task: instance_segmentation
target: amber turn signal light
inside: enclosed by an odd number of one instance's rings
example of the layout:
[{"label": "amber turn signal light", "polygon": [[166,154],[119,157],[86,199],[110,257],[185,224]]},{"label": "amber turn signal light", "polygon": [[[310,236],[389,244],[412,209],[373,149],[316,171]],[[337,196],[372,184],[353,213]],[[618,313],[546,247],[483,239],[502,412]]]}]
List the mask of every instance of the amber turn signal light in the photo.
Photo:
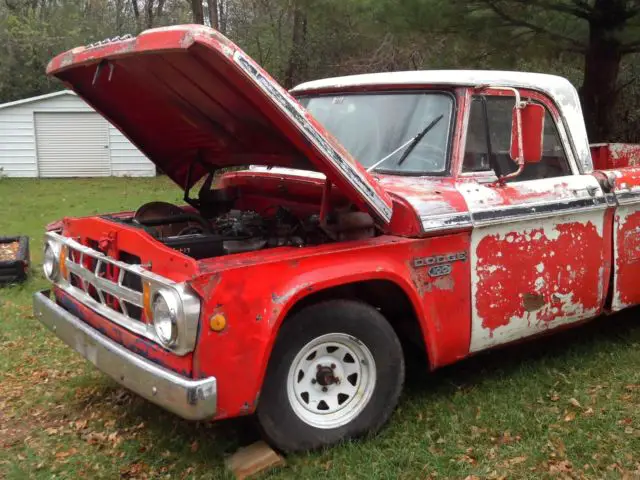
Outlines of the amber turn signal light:
[{"label": "amber turn signal light", "polygon": [[60,250],[59,257],[59,271],[62,277],[66,280],[68,280],[68,268],[66,263],[66,259],[68,251],[67,246],[63,245]]},{"label": "amber turn signal light", "polygon": [[210,327],[212,331],[218,332],[223,331],[226,326],[226,319],[223,314],[218,313],[211,317],[210,322]]},{"label": "amber turn signal light", "polygon": [[143,282],[143,309],[146,320],[150,324],[153,320],[151,304],[151,288],[149,282]]}]

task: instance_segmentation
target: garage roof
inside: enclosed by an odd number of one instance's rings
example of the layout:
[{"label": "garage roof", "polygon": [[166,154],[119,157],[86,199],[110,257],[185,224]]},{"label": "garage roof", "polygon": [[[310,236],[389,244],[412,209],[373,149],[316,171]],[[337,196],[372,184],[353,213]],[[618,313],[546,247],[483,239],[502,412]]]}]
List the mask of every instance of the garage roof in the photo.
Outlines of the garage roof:
[{"label": "garage roof", "polygon": [[68,90],[59,91],[37,96],[31,97],[1,104],[0,105],[0,109],[6,108],[37,101],[52,98],[63,95],[76,95],[74,91]]}]

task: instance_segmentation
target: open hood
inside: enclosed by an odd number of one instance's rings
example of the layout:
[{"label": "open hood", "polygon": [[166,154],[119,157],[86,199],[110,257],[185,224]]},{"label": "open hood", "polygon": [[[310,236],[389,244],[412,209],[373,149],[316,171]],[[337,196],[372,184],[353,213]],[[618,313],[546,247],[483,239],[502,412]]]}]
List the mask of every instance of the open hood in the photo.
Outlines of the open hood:
[{"label": "open hood", "polygon": [[392,201],[382,188],[318,122],[284,89],[238,47],[217,31],[201,25],[187,25],[148,30],[133,38],[116,39],[74,49],[55,57],[48,66],[47,73],[60,79],[119,129],[175,182],[188,189],[213,168],[248,165],[278,166],[320,171],[359,207],[367,210],[383,224],[389,223],[392,212]]}]

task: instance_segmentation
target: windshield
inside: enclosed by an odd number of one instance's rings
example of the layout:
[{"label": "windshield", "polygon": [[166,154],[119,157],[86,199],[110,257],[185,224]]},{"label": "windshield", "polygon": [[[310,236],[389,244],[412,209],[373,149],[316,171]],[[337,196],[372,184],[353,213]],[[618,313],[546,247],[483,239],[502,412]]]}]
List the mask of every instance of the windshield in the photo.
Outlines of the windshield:
[{"label": "windshield", "polygon": [[[441,93],[392,93],[390,94],[360,94],[330,95],[300,98],[300,101],[308,110],[366,169],[385,159],[373,170],[385,173],[442,174],[447,170],[447,157],[453,101],[452,96]],[[426,134],[416,142],[411,141],[426,130]]]}]

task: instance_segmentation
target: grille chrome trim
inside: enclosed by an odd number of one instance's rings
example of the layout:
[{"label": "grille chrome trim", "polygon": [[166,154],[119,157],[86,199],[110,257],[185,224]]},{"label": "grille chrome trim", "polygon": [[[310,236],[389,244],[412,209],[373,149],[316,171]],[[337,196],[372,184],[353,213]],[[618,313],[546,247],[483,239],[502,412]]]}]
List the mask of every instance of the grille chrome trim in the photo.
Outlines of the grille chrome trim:
[{"label": "grille chrome trim", "polygon": [[[143,293],[123,285],[126,273],[140,277],[141,285],[149,284],[151,300],[159,289],[172,290],[182,301],[178,315],[181,321],[178,327],[180,339],[175,347],[170,348],[172,352],[181,355],[191,352],[195,347],[200,306],[200,301],[185,283],[178,283],[149,271],[141,265],[130,264],[114,259],[71,238],[60,235],[54,232],[46,232],[45,241],[67,249],[67,254],[62,258],[69,273],[68,279],[60,277],[56,280],[55,285],[83,304],[102,316],[128,330],[164,346],[158,337],[153,324],[139,320],[131,315],[127,307],[127,303],[144,311]],[[100,275],[106,265],[117,268],[119,272],[117,282]],[[116,299],[122,311],[113,308],[106,299],[106,294]],[[71,284],[71,274],[82,280],[82,288]],[[84,266],[87,256],[95,260],[91,269]],[[90,292],[92,286],[95,291],[98,300]]]}]

